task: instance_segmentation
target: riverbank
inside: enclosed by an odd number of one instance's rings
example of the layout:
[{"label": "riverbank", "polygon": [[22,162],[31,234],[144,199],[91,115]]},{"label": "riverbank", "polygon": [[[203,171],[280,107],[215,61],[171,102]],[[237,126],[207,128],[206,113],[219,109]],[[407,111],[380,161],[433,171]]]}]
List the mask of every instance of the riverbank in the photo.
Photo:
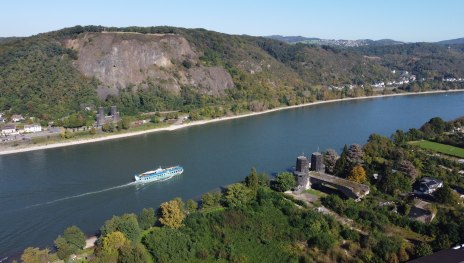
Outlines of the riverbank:
[{"label": "riverbank", "polygon": [[111,134],[103,137],[84,139],[78,139],[70,141],[36,145],[30,146],[29,145],[24,147],[18,146],[14,148],[0,149],[0,155],[4,155],[18,153],[40,150],[84,144],[103,141],[123,138],[142,135],[152,133],[166,131],[172,131],[189,127],[207,124],[216,122],[236,119],[255,116],[269,113],[279,111],[322,104],[356,100],[372,99],[397,96],[420,95],[442,93],[459,92],[463,92],[464,90],[438,90],[436,91],[432,91],[413,93],[405,93],[381,95],[367,96],[352,98],[347,98],[323,101],[319,101],[296,105],[276,108],[260,112],[255,112],[233,116],[216,118],[216,119],[194,121],[182,124],[174,124],[168,127],[156,128],[147,130],[123,133],[121,134]]}]

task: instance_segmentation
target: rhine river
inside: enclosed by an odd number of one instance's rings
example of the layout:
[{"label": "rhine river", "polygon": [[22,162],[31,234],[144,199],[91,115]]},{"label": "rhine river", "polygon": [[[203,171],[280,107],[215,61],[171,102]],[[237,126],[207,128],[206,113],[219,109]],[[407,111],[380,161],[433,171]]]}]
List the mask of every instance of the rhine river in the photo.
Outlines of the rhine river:
[{"label": "rhine river", "polygon": [[[340,151],[344,144],[364,144],[371,133],[377,133],[388,136],[397,129],[417,128],[432,117],[438,116],[448,120],[464,115],[464,92],[454,93],[391,97],[330,103],[275,112],[263,115],[191,127],[170,132],[164,132],[81,145],[0,156],[0,259],[19,253],[27,246],[51,247],[55,238],[68,226],[76,225],[88,234],[92,234],[110,217],[128,212],[138,213],[144,207],[158,207],[161,203],[177,197],[185,199],[198,198],[203,193],[243,179],[249,172],[251,167],[256,167],[259,172],[275,173],[293,166],[297,155],[332,148]],[[130,185],[133,175],[160,166],[168,166],[177,164],[183,165],[185,172],[169,181],[141,186]]]}]

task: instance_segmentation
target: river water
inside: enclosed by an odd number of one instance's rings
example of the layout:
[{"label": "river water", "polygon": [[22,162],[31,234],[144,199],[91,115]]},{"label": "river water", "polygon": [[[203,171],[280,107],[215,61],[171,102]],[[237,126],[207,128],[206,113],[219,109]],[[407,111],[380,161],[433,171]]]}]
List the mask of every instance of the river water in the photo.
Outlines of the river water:
[{"label": "river water", "polygon": [[[404,96],[340,102],[324,104],[275,112],[258,116],[208,124],[169,132],[162,132],[103,142],[0,156],[0,258],[20,253],[27,246],[51,247],[55,238],[68,226],[76,225],[88,234],[92,234],[110,217],[127,212],[138,212],[145,207],[157,207],[163,202],[178,197],[185,199],[196,198],[205,192],[243,179],[254,166],[259,171],[273,173],[284,170],[293,165],[298,154],[333,148],[340,151],[344,144],[358,143],[363,144],[371,133],[389,135],[397,129],[417,128],[432,117],[439,116],[448,121],[464,114],[464,92],[443,94]],[[130,184],[134,174],[162,166],[176,165],[182,165],[185,170],[183,174],[168,181],[137,186]]]}]

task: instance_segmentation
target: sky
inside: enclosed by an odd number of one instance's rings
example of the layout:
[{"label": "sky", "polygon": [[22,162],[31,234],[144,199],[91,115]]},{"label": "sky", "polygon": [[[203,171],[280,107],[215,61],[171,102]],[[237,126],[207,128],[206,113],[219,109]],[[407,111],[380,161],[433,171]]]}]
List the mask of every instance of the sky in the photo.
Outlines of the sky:
[{"label": "sky", "polygon": [[128,26],[157,26],[164,25],[189,28],[202,28],[230,34],[244,34],[257,36],[276,35],[297,35],[330,39],[383,39],[387,38],[409,42],[425,41],[430,42],[464,37],[464,1],[460,0],[292,0],[275,1],[271,0],[150,0],[114,1],[100,0],[11,0],[2,2],[0,13],[0,37],[17,36],[27,36],[77,25],[96,25],[121,27]]}]

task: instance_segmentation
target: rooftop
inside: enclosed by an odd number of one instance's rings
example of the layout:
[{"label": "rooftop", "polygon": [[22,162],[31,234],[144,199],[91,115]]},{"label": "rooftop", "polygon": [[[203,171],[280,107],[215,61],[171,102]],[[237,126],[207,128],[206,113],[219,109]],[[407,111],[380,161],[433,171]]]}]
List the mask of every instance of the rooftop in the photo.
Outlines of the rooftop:
[{"label": "rooftop", "polygon": [[443,263],[459,263],[464,261],[464,246],[455,247],[457,248],[448,249],[439,251],[431,255],[423,257],[410,261],[408,262],[413,263],[434,263],[438,262]]},{"label": "rooftop", "polygon": [[339,185],[348,188],[355,193],[360,196],[363,196],[370,191],[370,189],[368,185],[366,185],[358,183],[345,179],[331,175],[324,173],[318,172],[314,172],[314,171],[309,173],[309,176],[320,180],[325,181]]}]

